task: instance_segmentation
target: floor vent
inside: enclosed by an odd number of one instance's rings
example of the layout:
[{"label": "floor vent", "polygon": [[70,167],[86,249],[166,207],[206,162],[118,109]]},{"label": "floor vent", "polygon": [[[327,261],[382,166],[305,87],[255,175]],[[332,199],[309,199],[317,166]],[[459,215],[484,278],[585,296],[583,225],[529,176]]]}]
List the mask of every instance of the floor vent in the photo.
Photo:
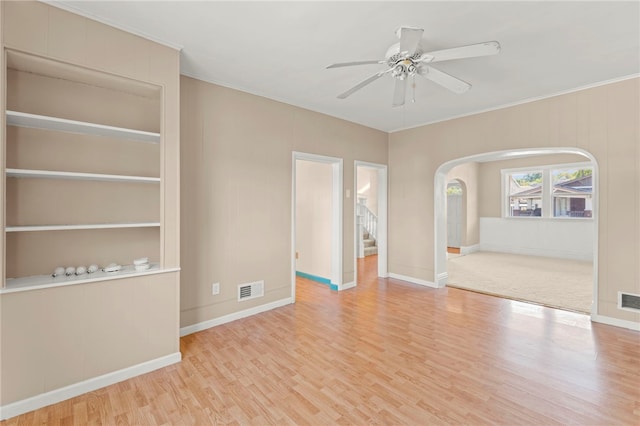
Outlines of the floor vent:
[{"label": "floor vent", "polygon": [[619,292],[618,305],[619,308],[625,310],[630,310],[636,312],[640,312],[640,295],[633,294],[621,292]]},{"label": "floor vent", "polygon": [[240,284],[238,287],[238,301],[242,301],[264,296],[264,281],[260,281],[252,282],[253,283]]}]

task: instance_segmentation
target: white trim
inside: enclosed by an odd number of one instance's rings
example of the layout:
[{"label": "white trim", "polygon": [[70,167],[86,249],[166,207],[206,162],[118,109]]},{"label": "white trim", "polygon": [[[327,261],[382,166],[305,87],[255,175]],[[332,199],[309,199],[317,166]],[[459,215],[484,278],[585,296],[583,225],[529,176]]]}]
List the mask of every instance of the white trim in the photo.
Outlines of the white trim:
[{"label": "white trim", "polygon": [[442,287],[446,286],[448,279],[448,272],[444,272],[439,274],[436,276],[436,281],[435,283],[438,288],[442,288]]},{"label": "white trim", "polygon": [[146,39],[170,48],[176,50],[180,51],[184,48],[182,45],[164,40],[125,25],[123,25],[111,20],[91,13],[69,4],[51,0],[38,0],[50,6],[55,7],[92,20],[120,30]]},{"label": "white trim", "polygon": [[338,291],[341,291],[350,289],[356,287],[356,281],[351,281],[353,282],[346,283],[342,285],[342,286],[338,288]]},{"label": "white trim", "polygon": [[510,103],[505,104],[475,111],[461,114],[441,119],[431,121],[387,131],[389,134],[412,129],[438,123],[444,122],[461,118],[512,107],[551,98],[577,92],[606,85],[624,81],[640,77],[640,73],[639,73],[629,75],[589,84],[566,90],[557,92],[551,94],[528,98]]},{"label": "white trim", "polygon": [[516,245],[507,245],[488,243],[480,243],[480,251],[513,254],[528,256],[546,257],[551,258],[574,260],[587,262],[591,262],[593,259],[593,253],[576,252],[578,251],[572,252],[564,250],[530,247],[524,247]]},{"label": "white trim", "polygon": [[390,278],[404,281],[419,285],[428,287],[433,288],[438,288],[437,284],[436,283],[420,279],[399,274],[391,273],[392,272],[388,273],[388,278]]},{"label": "white trim", "polygon": [[289,297],[272,302],[229,314],[216,318],[191,325],[180,328],[180,337],[181,337],[227,323],[251,316],[294,303],[295,299],[293,297]]},{"label": "white trim", "polygon": [[332,227],[331,250],[331,283],[336,284],[339,289],[342,285],[343,279],[343,196],[344,189],[343,180],[343,158],[338,161],[332,163]]},{"label": "white trim", "polygon": [[160,222],[150,222],[148,223],[122,223],[100,224],[88,224],[66,225],[38,225],[16,226],[9,226],[5,228],[5,232],[23,232],[46,231],[84,230],[95,229],[108,229],[129,228],[160,227]]},{"label": "white trim", "polygon": [[594,322],[605,324],[618,327],[630,329],[636,331],[640,331],[640,323],[626,320],[619,319],[597,314],[592,314],[590,319]]},{"label": "white trim", "polygon": [[460,255],[466,255],[474,253],[480,251],[480,244],[473,244],[475,245],[465,246],[461,246],[460,249]]},{"label": "white trim", "polygon": [[60,388],[28,398],[1,406],[0,407],[0,421],[13,417],[50,405],[123,381],[177,363],[181,361],[181,352],[177,352],[125,368]]},{"label": "white trim", "polygon": [[7,168],[6,173],[7,177],[20,178],[60,179],[94,181],[117,182],[140,183],[160,183],[161,179],[158,177],[152,177],[123,175],[101,174],[78,172],[53,171],[43,170],[21,169]]}]

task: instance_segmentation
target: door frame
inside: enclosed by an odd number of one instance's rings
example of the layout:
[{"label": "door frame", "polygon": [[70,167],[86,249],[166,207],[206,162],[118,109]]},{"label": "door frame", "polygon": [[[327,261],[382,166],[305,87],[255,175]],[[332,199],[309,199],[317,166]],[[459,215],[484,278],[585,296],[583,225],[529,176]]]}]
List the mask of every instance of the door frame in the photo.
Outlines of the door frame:
[{"label": "door frame", "polygon": [[292,225],[291,230],[291,290],[292,298],[295,302],[296,278],[296,205],[297,201],[296,196],[296,160],[302,160],[332,165],[332,219],[331,242],[331,289],[338,290],[342,289],[343,265],[343,202],[342,198],[343,178],[343,159],[321,155],[292,151],[292,186],[291,221]]},{"label": "door frame", "polygon": [[453,178],[447,182],[447,190],[451,184],[457,185],[462,191],[460,202],[460,208],[458,220],[459,231],[458,240],[458,247],[449,245],[449,229],[450,221],[449,214],[450,210],[449,199],[449,195],[447,194],[446,212],[447,216],[447,248],[456,248],[460,250],[463,245],[463,239],[466,240],[466,235],[464,239],[462,234],[467,232],[466,209],[466,198],[467,194],[466,185],[458,178]]},{"label": "door frame", "polygon": [[354,208],[354,254],[354,277],[353,286],[357,286],[358,272],[358,268],[357,247],[358,243],[357,224],[357,171],[358,167],[364,167],[377,169],[378,175],[378,187],[377,191],[378,205],[378,238],[376,242],[378,246],[378,277],[383,278],[388,278],[388,179],[388,166],[383,164],[373,163],[364,161],[354,160],[354,194],[353,198]]}]

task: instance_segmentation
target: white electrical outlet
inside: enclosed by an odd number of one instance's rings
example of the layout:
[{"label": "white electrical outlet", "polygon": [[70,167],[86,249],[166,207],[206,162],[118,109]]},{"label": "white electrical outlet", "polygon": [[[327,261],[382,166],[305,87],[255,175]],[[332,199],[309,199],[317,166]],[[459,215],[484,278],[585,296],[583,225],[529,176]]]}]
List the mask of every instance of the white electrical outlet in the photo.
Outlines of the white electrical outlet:
[{"label": "white electrical outlet", "polygon": [[216,282],[217,283],[212,283],[212,295],[218,295],[220,292],[220,283]]}]

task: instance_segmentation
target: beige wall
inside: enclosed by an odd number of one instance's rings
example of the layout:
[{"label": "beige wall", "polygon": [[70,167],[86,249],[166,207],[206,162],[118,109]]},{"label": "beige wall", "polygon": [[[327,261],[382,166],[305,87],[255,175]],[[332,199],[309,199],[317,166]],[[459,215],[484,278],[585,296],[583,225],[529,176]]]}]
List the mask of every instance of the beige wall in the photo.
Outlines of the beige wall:
[{"label": "beige wall", "polygon": [[[342,158],[344,162],[344,190],[349,189],[351,197],[355,196],[354,181],[354,160],[387,164],[387,134],[352,123],[270,100],[186,77],[181,77],[182,201],[182,242],[181,325],[186,326],[291,297],[292,151]],[[353,198],[347,198],[343,190],[343,283],[354,280],[354,243]],[[265,297],[237,303],[237,285],[244,282],[265,279]],[[211,282],[221,282],[221,293],[215,296],[211,295]]]},{"label": "beige wall", "polygon": [[501,217],[502,193],[501,170],[505,169],[522,168],[569,163],[584,163],[591,160],[583,155],[567,154],[554,154],[516,159],[485,162],[479,164],[479,217]]},{"label": "beige wall", "polygon": [[[0,294],[0,404],[4,405],[127,367],[179,352],[179,272],[161,274],[5,294]],[[109,124],[128,126],[128,120],[159,130],[163,136],[159,151],[151,157],[155,163],[139,172],[163,177],[149,201],[157,210],[151,213],[163,223],[152,237],[157,254],[152,255],[161,260],[165,268],[179,267],[179,241],[179,52],[116,29],[39,2],[2,2],[0,6],[2,12],[0,35],[3,47],[162,86],[163,91],[161,103],[151,102],[143,115],[131,113],[130,104],[121,105],[122,95],[113,93],[113,99],[102,91],[95,101],[80,105],[72,114],[77,119],[107,118]],[[64,161],[74,158],[78,142],[76,134],[68,137],[69,156],[57,156],[49,151],[38,148],[38,131],[11,129],[7,138],[20,138],[19,147],[14,144],[5,152],[4,104],[2,110],[2,140],[0,152],[0,179],[4,180],[6,164],[38,168],[48,164],[66,169]],[[31,112],[70,111],[77,96],[73,85],[65,87],[64,81],[51,93],[32,89],[43,81],[36,75],[18,75],[12,72],[11,83],[20,86],[23,93],[17,97],[3,85],[0,99],[7,99],[17,108],[27,107]],[[54,252],[66,251],[73,246],[79,256],[83,252],[81,245],[96,246],[96,240],[83,234],[74,240],[73,231],[58,241]],[[0,257],[8,263],[0,268],[0,278],[10,270],[27,272],[24,260],[25,253],[5,252],[4,233]],[[79,215],[76,219],[95,217],[85,206],[76,211],[56,211],[53,220],[73,220],[57,214]],[[78,171],[112,173],[118,170],[103,170],[91,160]],[[13,197],[11,208],[32,208],[37,199],[22,199],[18,205]],[[11,209],[6,220],[32,220]],[[3,83],[7,77],[3,55],[0,78]],[[102,142],[95,145],[97,153],[110,150]],[[58,105],[49,103],[51,95],[64,100]],[[5,208],[0,210],[0,223],[5,223]],[[114,255],[120,242],[115,242],[109,251]],[[138,195],[147,197],[148,188],[142,188]],[[36,181],[11,185],[37,185]],[[2,199],[10,196],[2,189]],[[131,173],[124,164],[123,174]],[[21,260],[11,258],[19,253]]]},{"label": "beige wall", "polygon": [[313,275],[322,278],[331,279],[332,255],[331,245],[332,237],[332,188],[333,172],[331,164],[300,160],[296,160],[296,245],[295,249],[297,254],[296,265],[296,271]]},{"label": "beige wall", "polygon": [[[434,282],[434,176],[438,167],[447,161],[477,154],[512,149],[539,147],[575,147],[588,151],[596,158],[599,168],[598,283],[598,315],[640,323],[640,314],[620,310],[616,307],[618,291],[640,293],[640,206],[640,101],[640,80],[636,78],[534,102],[394,133],[389,138],[390,189],[389,268],[391,272]],[[414,242],[410,247],[405,244],[409,240]]]},{"label": "beige wall", "polygon": [[461,246],[472,246],[479,243],[479,217],[478,213],[479,195],[479,188],[483,187],[479,179],[479,164],[474,162],[470,162],[455,167],[448,172],[447,177],[447,183],[453,180],[457,180],[462,184],[463,192],[463,201],[462,205],[463,211],[461,239]]}]

